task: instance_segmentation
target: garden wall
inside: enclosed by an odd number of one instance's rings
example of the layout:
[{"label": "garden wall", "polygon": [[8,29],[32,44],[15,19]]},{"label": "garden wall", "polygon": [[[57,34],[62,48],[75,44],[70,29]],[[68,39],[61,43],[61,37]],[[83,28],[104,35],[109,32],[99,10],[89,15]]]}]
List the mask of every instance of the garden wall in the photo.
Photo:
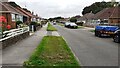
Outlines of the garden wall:
[{"label": "garden wall", "polygon": [[16,43],[17,42],[26,38],[29,36],[29,31],[22,34],[18,35],[15,36],[2,41],[0,41],[0,49],[3,49]]}]

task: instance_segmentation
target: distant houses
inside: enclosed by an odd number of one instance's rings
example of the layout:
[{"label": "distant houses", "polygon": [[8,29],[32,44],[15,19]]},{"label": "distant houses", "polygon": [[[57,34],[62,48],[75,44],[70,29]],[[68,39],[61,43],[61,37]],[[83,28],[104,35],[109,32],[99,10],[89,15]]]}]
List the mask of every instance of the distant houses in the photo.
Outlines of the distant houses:
[{"label": "distant houses", "polygon": [[11,25],[12,28],[18,28],[16,26],[16,22],[19,21],[23,22],[25,24],[29,25],[32,21],[36,22],[40,21],[40,19],[42,18],[38,17],[37,13],[35,16],[33,13],[25,11],[23,8],[19,7],[12,6],[10,3],[5,1],[4,3],[4,1],[0,1],[0,6],[2,6],[2,9],[0,9],[0,16],[4,16],[7,20],[6,26],[7,25],[9,25],[7,24]]},{"label": "distant houses", "polygon": [[90,25],[92,22],[94,14],[91,12],[92,13],[88,13],[78,19],[77,18],[77,22],[83,22],[85,26]]},{"label": "distant houses", "polygon": [[99,12],[95,14],[92,13],[88,13],[82,16],[82,17],[78,19],[78,22],[84,22],[85,27],[86,26],[90,26],[91,27],[92,26],[93,27],[100,24],[104,24],[107,25],[105,24],[110,25],[120,25],[120,7],[118,6],[117,6],[110,8],[106,8]]},{"label": "distant houses", "polygon": [[108,23],[108,25],[119,25],[120,23],[120,14],[119,16],[120,12],[119,14],[120,10],[120,7],[116,6],[111,8],[106,8],[94,15],[94,20],[96,20],[100,22],[101,24]]}]

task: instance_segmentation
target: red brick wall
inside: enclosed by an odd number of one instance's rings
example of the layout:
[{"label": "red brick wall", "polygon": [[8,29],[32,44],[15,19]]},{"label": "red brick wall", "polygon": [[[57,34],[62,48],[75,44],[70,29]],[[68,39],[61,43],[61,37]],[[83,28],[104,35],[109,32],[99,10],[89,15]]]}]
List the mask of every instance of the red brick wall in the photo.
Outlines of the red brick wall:
[{"label": "red brick wall", "polygon": [[109,19],[109,23],[113,25],[116,24],[114,25],[120,24],[120,18],[118,19]]}]

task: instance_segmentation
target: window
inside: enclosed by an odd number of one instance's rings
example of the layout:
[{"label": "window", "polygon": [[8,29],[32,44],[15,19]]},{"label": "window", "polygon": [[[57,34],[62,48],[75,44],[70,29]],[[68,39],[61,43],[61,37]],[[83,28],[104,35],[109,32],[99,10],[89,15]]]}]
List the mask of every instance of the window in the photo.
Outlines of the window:
[{"label": "window", "polygon": [[23,16],[19,16],[19,21],[22,21],[23,23]]},{"label": "window", "polygon": [[16,21],[22,21],[23,23],[23,16],[19,15],[16,15]]},{"label": "window", "polygon": [[19,15],[16,15],[16,21],[17,21],[21,20],[19,19]]},{"label": "window", "polygon": [[12,21],[15,21],[15,14],[11,14],[12,18]]}]

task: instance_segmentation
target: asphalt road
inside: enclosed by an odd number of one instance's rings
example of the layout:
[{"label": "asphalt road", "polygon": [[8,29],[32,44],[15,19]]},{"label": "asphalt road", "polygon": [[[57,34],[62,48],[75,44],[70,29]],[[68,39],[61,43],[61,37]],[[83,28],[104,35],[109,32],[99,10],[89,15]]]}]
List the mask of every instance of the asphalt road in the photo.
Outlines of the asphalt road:
[{"label": "asphalt road", "polygon": [[71,29],[65,28],[61,26],[56,25],[55,27],[58,29],[58,32],[61,36],[65,37],[64,38],[67,42],[69,46],[75,54],[75,55],[78,59],[81,65],[84,66],[118,66],[118,46],[119,44],[113,42],[112,38],[101,38],[95,37],[93,33],[89,31],[87,30],[89,29]]}]

